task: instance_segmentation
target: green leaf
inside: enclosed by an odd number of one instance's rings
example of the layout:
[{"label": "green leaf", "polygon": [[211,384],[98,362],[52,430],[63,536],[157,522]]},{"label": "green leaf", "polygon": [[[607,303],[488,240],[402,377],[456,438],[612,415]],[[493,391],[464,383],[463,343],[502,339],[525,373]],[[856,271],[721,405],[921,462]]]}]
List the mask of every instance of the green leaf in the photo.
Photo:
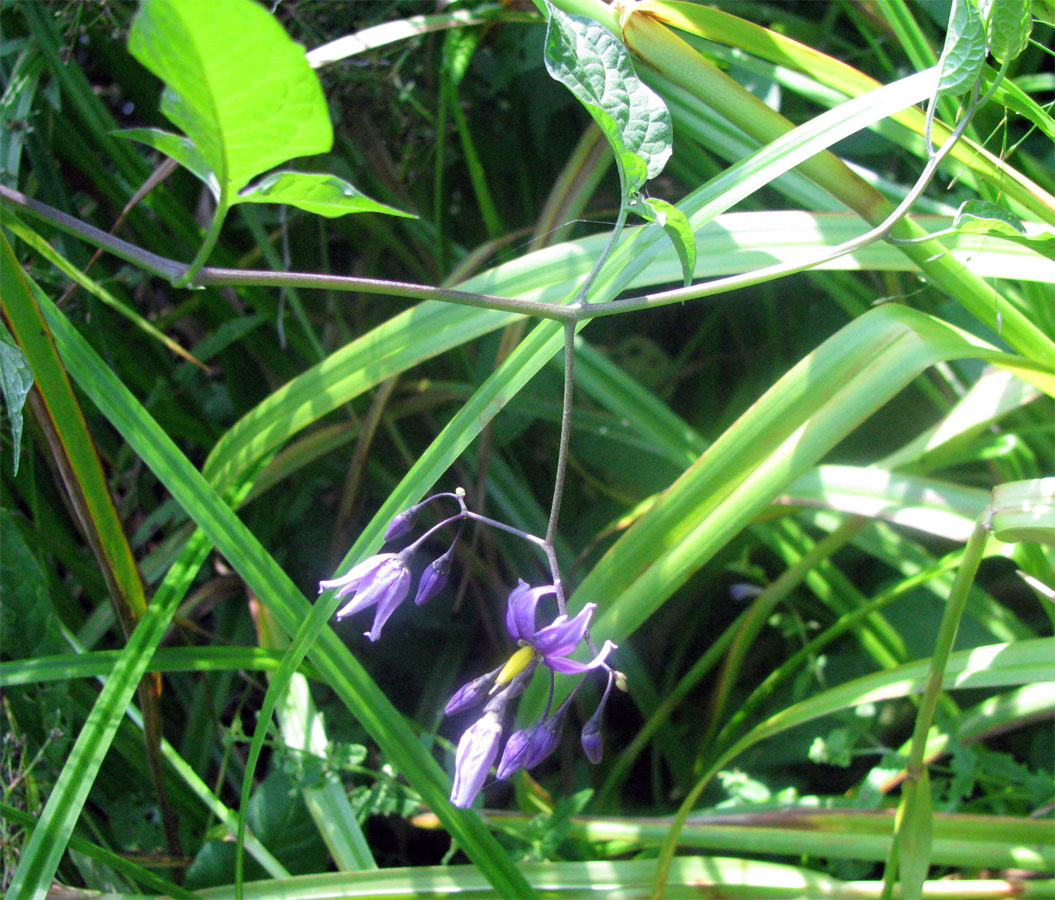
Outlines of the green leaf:
[{"label": "green leaf", "polygon": [[643,83],[634,72],[627,49],[608,29],[592,19],[564,14],[546,0],[550,15],[545,48],[546,67],[551,77],[568,87],[596,121],[613,147],[617,162],[625,173],[624,189],[629,195],[662,171],[672,152],[672,126],[670,114],[661,98]]},{"label": "green leaf", "polygon": [[1035,223],[1025,224],[1018,217],[994,203],[980,200],[970,200],[961,204],[954,218],[953,227],[962,233],[987,234],[1004,238],[1032,247],[1045,255],[1050,256],[1055,248],[1055,230],[1050,226]]},{"label": "green leaf", "polygon": [[945,42],[939,63],[941,73],[937,92],[939,96],[944,94],[959,95],[968,90],[978,80],[986,55],[986,38],[985,29],[980,15],[972,0],[953,0]]},{"label": "green leaf", "polygon": [[1032,0],[1031,7],[1031,15],[1038,20],[1050,25],[1055,26],[1055,0]]},{"label": "green leaf", "polygon": [[23,537],[16,516],[8,510],[0,508],[0,532],[3,536],[3,551],[0,555],[0,590],[5,601],[0,607],[0,646],[5,656],[5,667],[13,666],[13,660],[31,660],[42,655],[61,652],[66,646],[48,595],[48,584],[41,566]]},{"label": "green leaf", "polygon": [[1001,484],[995,487],[993,493],[991,527],[994,534],[999,540],[1007,542],[1034,541],[1055,546],[1055,478],[1049,477]]},{"label": "green leaf", "polygon": [[897,850],[902,896],[911,897],[921,896],[922,887],[929,869],[933,836],[933,810],[928,770],[924,767],[918,781],[906,780],[902,790],[902,797],[897,816]]},{"label": "green leaf", "polygon": [[631,207],[646,220],[658,223],[670,238],[677,253],[681,265],[684,284],[688,286],[691,282],[695,271],[697,252],[695,236],[688,218],[682,210],[667,201],[651,198],[639,198]]},{"label": "green leaf", "polygon": [[221,191],[242,187],[254,176],[293,157],[328,152],[334,138],[326,104],[317,76],[308,64],[303,47],[293,42],[264,7],[249,0],[232,0],[208,5],[207,11],[195,0],[143,0],[130,29],[129,52],[167,84],[162,101],[162,112],[191,139],[218,180]]},{"label": "green leaf", "polygon": [[351,184],[334,175],[321,173],[305,173],[290,171],[282,171],[268,175],[260,181],[244,189],[232,202],[271,203],[282,203],[328,217],[336,217],[352,213],[369,212],[382,213],[416,219],[415,215],[370,199]]},{"label": "green leaf", "polygon": [[989,51],[999,64],[1015,59],[1028,45],[1032,24],[1029,0],[991,0],[987,18],[989,45]]},{"label": "green leaf", "polygon": [[13,460],[13,475],[17,475],[20,456],[20,446],[23,427],[22,411],[26,398],[33,383],[33,373],[25,356],[19,347],[14,342],[6,328],[0,327],[0,383],[7,413],[11,425]]},{"label": "green leaf", "polygon": [[135,128],[116,131],[114,135],[145,144],[168,156],[187,169],[207,186],[215,198],[219,199],[220,187],[216,174],[205,159],[200,150],[189,138],[154,128]]}]

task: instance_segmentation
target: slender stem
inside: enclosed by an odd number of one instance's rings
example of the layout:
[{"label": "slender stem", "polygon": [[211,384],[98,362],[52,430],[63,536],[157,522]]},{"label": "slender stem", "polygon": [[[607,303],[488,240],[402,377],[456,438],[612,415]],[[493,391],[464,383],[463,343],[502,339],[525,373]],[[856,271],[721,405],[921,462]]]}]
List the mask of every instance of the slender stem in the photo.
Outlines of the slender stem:
[{"label": "slender stem", "polygon": [[[577,319],[572,306],[519,299],[399,281],[313,273],[246,270],[205,266],[197,274],[195,285],[283,287],[287,286],[361,293],[424,300],[434,300],[561,321]],[[185,264],[146,250],[27,196],[21,192],[0,184],[0,197],[25,212],[114,255],[152,274],[174,282],[188,270]]]},{"label": "slender stem", "polygon": [[567,459],[570,440],[572,405],[573,401],[574,350],[575,322],[566,322],[564,330],[564,351],[565,355],[564,388],[562,402],[561,425],[557,463],[551,507],[544,544],[553,579],[559,614],[566,615],[566,599],[564,595],[563,586],[555,551],[555,542],[567,466]]},{"label": "slender stem", "polygon": [[[620,206],[616,221],[608,241],[593,267],[577,293],[575,304],[580,306],[586,303],[588,293],[594,282],[613,250],[624,228],[628,213],[628,207],[625,198]],[[621,183],[624,179],[621,165],[620,168]]]},{"label": "slender stem", "polygon": [[[924,762],[927,739],[942,689],[945,672],[973,580],[984,554],[990,533],[989,522],[991,510],[986,509],[978,519],[967,542],[946,603],[930,663],[929,673],[916,716],[909,756],[906,766],[906,787],[912,787],[920,784],[924,776]],[[897,847],[905,829],[913,827],[917,817],[907,808],[899,818],[891,848]],[[912,794],[907,800],[916,804],[925,802],[925,798]],[[893,877],[889,858],[884,881]]]},{"label": "slender stem", "polygon": [[198,286],[194,280],[204,265],[215,246],[230,207],[226,199],[226,191],[222,192],[212,219],[199,250],[192,261],[182,274],[172,282],[174,288],[181,288],[193,285]]},{"label": "slender stem", "polygon": [[933,178],[938,166],[963,134],[978,103],[971,105],[945,143],[929,160],[913,187],[897,207],[878,225],[861,235],[826,250],[818,256],[801,263],[782,263],[735,275],[698,283],[682,288],[585,307],[572,307],[584,318],[604,316],[682,302],[757,284],[812,268],[837,258],[857,251],[879,240],[890,239],[890,232],[925,190]]},{"label": "slender stem", "polygon": [[545,540],[515,527],[501,522],[471,511],[465,513],[465,517],[489,526],[502,530],[520,537],[543,548],[545,547]]}]

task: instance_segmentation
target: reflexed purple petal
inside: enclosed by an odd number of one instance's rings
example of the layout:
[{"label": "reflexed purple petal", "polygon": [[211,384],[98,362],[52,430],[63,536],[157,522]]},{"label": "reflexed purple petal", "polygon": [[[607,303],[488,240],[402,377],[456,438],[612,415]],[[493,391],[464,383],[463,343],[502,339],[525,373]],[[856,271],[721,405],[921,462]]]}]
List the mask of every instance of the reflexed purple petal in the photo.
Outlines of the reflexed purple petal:
[{"label": "reflexed purple petal", "polygon": [[610,641],[605,641],[604,645],[593,659],[586,663],[582,663],[569,659],[557,656],[552,657],[548,656],[543,657],[544,664],[557,672],[565,674],[580,674],[600,667],[604,662],[610,652],[617,647]]},{"label": "reflexed purple petal", "polygon": [[529,749],[530,741],[538,725],[529,728],[516,731],[511,735],[507,741],[498,765],[496,777],[501,780],[507,779],[524,765],[524,758]]},{"label": "reflexed purple petal", "polygon": [[319,582],[320,593],[324,590],[331,588],[341,588],[337,596],[343,596],[357,589],[359,585],[367,580],[388,561],[397,555],[392,553],[384,553],[369,557],[360,563],[343,576],[339,578]]},{"label": "reflexed purple petal", "polygon": [[508,598],[506,618],[507,629],[512,638],[517,641],[530,641],[534,635],[535,610],[539,596],[524,580],[519,580],[517,587],[513,589]]},{"label": "reflexed purple petal", "polygon": [[450,799],[453,805],[462,808],[469,808],[480,791],[497,754],[502,731],[500,715],[489,712],[467,729],[459,742],[456,753],[454,782]]},{"label": "reflexed purple petal", "polygon": [[338,620],[354,614],[370,606],[376,602],[376,597],[369,592],[362,592],[357,594],[351,600],[336,611],[335,616]]},{"label": "reflexed purple petal", "polygon": [[531,642],[544,657],[562,657],[573,651],[582,640],[597,604],[587,603],[575,617],[569,620],[566,616],[560,616],[551,624],[538,630]]},{"label": "reflexed purple petal", "polygon": [[500,667],[463,685],[449,700],[444,710],[446,715],[451,715],[462,710],[470,708],[478,703],[488,695],[491,686],[501,667]]},{"label": "reflexed purple petal", "polygon": [[371,630],[365,635],[372,641],[376,641],[380,636],[382,627],[394,611],[406,598],[409,592],[411,577],[409,570],[400,562],[398,571],[393,571],[393,574],[382,581],[380,577],[375,583],[379,585],[378,605],[373,624]]}]

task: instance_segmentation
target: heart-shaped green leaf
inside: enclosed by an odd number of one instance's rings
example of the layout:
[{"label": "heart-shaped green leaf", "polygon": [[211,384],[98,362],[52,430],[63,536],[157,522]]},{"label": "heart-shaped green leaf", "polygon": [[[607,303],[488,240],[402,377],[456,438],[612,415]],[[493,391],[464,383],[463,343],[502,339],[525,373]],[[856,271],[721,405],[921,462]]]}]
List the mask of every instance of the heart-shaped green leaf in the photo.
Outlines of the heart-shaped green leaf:
[{"label": "heart-shaped green leaf", "polygon": [[230,193],[247,184],[251,178],[293,157],[326,152],[332,147],[333,136],[326,103],[317,77],[308,64],[303,47],[293,42],[264,7],[249,0],[233,0],[204,4],[195,0],[143,0],[131,27],[128,44],[131,53],[167,84],[161,107],[164,114],[190,138],[217,179],[221,192]]},{"label": "heart-shaped green leaf", "polygon": [[986,38],[985,27],[973,0],[953,0],[945,42],[939,62],[940,74],[938,94],[959,95],[968,90],[979,77],[986,57]]},{"label": "heart-shaped green leaf", "polygon": [[328,217],[336,217],[351,213],[374,212],[414,218],[414,215],[373,200],[362,193],[351,184],[335,175],[320,173],[304,173],[289,171],[280,171],[267,176],[238,195],[232,202],[273,203],[282,203]]},{"label": "heart-shaped green leaf", "polygon": [[629,197],[647,181],[661,172],[672,152],[672,126],[670,114],[664,102],[636,76],[626,47],[601,24],[589,18],[565,14],[547,1],[550,16],[545,49],[545,62],[550,75],[570,89],[598,124],[611,144],[617,160],[625,175],[624,188]]},{"label": "heart-shaped green leaf", "polygon": [[644,218],[660,225],[673,243],[681,265],[684,283],[687,287],[691,282],[695,269],[697,250],[694,232],[688,219],[683,211],[669,202],[659,199],[641,197],[631,203],[631,208]]},{"label": "heart-shaped green leaf", "polygon": [[989,51],[999,63],[1015,59],[1028,45],[1032,27],[1032,18],[1030,12],[1030,0],[990,0],[987,17]]},{"label": "heart-shaped green leaf", "polygon": [[962,203],[954,217],[953,226],[962,233],[989,234],[1030,246],[1039,252],[1049,256],[1055,249],[1055,229],[1039,223],[1023,223],[1018,217],[994,203],[978,200],[973,200]]}]

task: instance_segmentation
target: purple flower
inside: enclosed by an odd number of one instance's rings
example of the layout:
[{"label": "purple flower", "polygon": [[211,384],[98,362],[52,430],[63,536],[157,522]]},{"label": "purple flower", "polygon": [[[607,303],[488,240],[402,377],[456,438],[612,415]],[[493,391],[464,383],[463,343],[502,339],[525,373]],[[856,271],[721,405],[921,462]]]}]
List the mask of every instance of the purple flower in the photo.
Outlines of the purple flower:
[{"label": "purple flower", "polygon": [[511,636],[523,647],[530,646],[546,666],[557,672],[569,674],[580,674],[602,666],[607,656],[616,646],[607,640],[595,657],[588,664],[565,658],[583,641],[596,605],[588,602],[575,617],[570,619],[565,615],[558,616],[551,624],[535,630],[536,608],[540,598],[555,591],[554,586],[530,587],[521,580],[518,585],[509,595],[506,619],[507,628]]},{"label": "purple flower", "polygon": [[504,702],[492,710],[490,703],[485,714],[465,731],[457,747],[455,762],[455,775],[450,800],[453,805],[462,808],[469,808],[482,787],[497,754],[502,732],[501,720],[504,709]]},{"label": "purple flower", "polygon": [[411,575],[401,554],[383,553],[368,558],[340,578],[318,583],[320,591],[330,588],[338,588],[337,596],[341,597],[354,592],[355,597],[337,611],[336,617],[340,619],[377,604],[374,621],[371,630],[365,634],[373,642],[380,637],[382,627],[397,607],[406,597],[409,591]]}]

